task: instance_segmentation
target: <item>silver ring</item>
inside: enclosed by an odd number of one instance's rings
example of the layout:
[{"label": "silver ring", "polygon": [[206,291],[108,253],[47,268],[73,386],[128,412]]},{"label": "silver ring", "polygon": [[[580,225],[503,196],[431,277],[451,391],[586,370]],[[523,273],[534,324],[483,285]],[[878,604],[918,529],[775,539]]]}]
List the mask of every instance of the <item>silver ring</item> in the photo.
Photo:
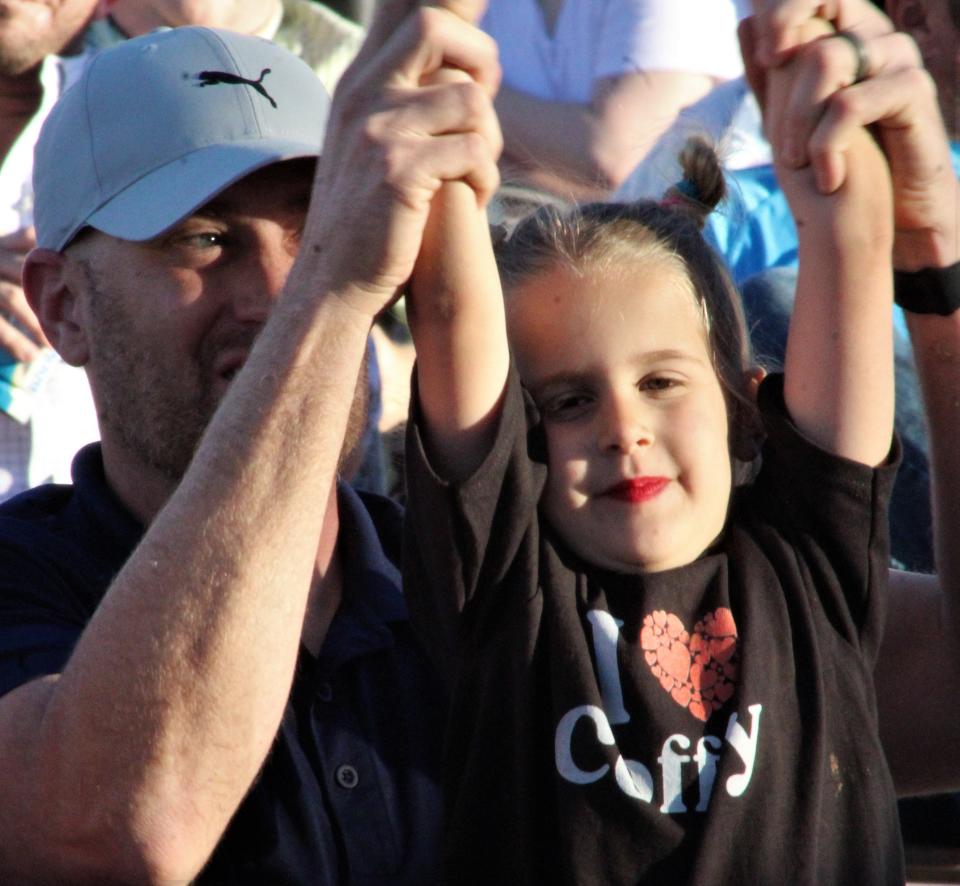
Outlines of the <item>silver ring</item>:
[{"label": "silver ring", "polygon": [[841,38],[847,42],[852,48],[856,57],[856,69],[854,75],[853,84],[857,84],[863,81],[868,76],[869,70],[869,58],[864,41],[856,34],[850,31],[837,31],[832,36],[837,38]]}]

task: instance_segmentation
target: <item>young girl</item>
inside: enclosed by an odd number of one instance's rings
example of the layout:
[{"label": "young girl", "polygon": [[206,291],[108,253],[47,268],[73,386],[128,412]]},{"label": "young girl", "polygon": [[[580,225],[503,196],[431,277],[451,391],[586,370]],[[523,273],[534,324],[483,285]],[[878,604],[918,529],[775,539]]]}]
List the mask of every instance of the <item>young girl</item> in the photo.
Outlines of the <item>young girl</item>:
[{"label": "young girl", "polygon": [[660,204],[588,206],[564,216],[548,209],[521,225],[501,250],[506,316],[484,242],[476,235],[469,286],[459,285],[448,254],[426,250],[414,281],[411,324],[419,357],[408,443],[409,553],[406,587],[413,614],[448,672],[454,700],[446,739],[449,810],[444,881],[460,884],[649,883],[903,883],[894,793],[879,742],[871,673],[882,631],[882,601],[887,570],[886,504],[892,479],[891,207],[886,163],[864,132],[849,145],[846,182],[834,196],[822,197],[804,171],[783,177],[801,232],[800,278],[784,373],[757,384],[735,291],[696,225],[723,194],[715,157],[696,144],[682,158],[686,179]]}]

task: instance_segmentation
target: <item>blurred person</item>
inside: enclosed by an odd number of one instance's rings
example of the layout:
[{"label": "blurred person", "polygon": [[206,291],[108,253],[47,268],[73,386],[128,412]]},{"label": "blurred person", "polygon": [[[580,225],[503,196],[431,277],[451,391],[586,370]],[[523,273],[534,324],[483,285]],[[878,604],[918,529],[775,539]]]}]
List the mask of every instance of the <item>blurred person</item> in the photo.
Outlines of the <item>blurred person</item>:
[{"label": "blurred person", "polygon": [[503,163],[505,181],[532,185],[565,197],[605,196],[620,184],[682,110],[707,96],[720,83],[743,73],[736,37],[736,23],[749,9],[748,0],[520,0],[492,0],[480,25],[498,41],[505,80],[496,104],[505,139]]},{"label": "blurred person", "polygon": [[98,436],[93,406],[84,374],[62,362],[48,346],[37,319],[24,298],[20,279],[23,257],[34,244],[31,177],[34,143],[44,118],[61,92],[77,77],[86,59],[82,52],[82,33],[99,9],[99,0],[53,0],[49,2],[4,4],[0,10],[0,244],[0,501],[37,483],[68,480],[71,459],[78,448]]}]

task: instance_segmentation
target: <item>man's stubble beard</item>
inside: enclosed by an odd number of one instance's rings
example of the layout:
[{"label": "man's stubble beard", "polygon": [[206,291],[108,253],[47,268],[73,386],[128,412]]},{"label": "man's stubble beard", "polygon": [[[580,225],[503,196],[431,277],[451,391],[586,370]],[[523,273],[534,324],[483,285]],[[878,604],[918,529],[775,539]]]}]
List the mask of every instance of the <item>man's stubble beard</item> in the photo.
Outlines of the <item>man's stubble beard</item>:
[{"label": "man's stubble beard", "polygon": [[[192,396],[177,395],[171,385],[179,380],[170,376],[162,361],[150,360],[150,352],[138,346],[139,339],[132,319],[116,299],[107,294],[87,261],[83,263],[89,287],[93,335],[90,342],[91,358],[97,366],[98,416],[102,431],[108,429],[118,443],[152,472],[178,483],[187,471],[205,430],[219,405],[220,399],[210,385],[214,377],[210,365],[175,367],[171,369],[193,392]],[[365,352],[352,400],[345,436],[338,463],[338,470],[350,478],[361,462],[360,445],[366,424],[369,405],[368,382],[368,356]]]}]

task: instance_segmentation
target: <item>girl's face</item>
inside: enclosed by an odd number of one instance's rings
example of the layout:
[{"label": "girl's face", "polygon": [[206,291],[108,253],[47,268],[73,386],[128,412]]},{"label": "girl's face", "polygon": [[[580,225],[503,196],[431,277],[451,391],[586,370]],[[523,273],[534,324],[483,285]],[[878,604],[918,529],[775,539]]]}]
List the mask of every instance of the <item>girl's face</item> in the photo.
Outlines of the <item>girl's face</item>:
[{"label": "girl's face", "polygon": [[724,526],[732,482],[725,397],[711,360],[704,325],[685,275],[664,259],[621,265],[609,272],[594,270],[576,273],[561,264],[516,286],[508,301],[509,333],[521,376],[541,410],[548,448],[549,476],[543,505],[550,523],[572,550],[591,564],[623,572],[659,571],[691,563],[713,542]]}]

